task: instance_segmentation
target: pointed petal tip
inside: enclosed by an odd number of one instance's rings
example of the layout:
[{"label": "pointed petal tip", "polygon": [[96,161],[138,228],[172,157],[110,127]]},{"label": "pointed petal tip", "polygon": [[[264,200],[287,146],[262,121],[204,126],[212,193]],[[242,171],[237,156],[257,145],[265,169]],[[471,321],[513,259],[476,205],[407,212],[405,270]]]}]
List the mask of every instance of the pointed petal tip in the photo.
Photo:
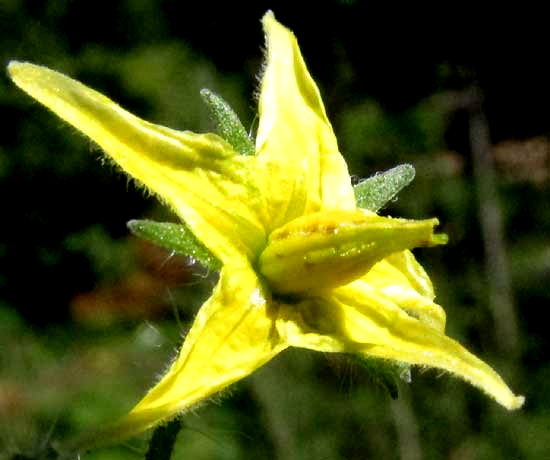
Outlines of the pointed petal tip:
[{"label": "pointed petal tip", "polygon": [[505,407],[509,410],[516,410],[522,408],[525,402],[525,397],[521,395],[519,396],[514,396]]},{"label": "pointed petal tip", "polygon": [[39,79],[49,73],[55,72],[46,67],[27,62],[12,60],[7,64],[7,73],[11,80],[19,87],[28,93],[27,88]]},{"label": "pointed petal tip", "polygon": [[23,61],[14,60],[10,60],[8,63],[7,67],[8,69],[9,70],[25,63],[21,62]]},{"label": "pointed petal tip", "polygon": [[268,10],[264,15],[261,20],[264,32],[268,36],[278,27],[282,29],[287,31],[290,35],[294,36],[293,32],[287,28],[276,19],[274,14],[272,10]]},{"label": "pointed petal tip", "polygon": [[13,79],[25,71],[33,70],[37,70],[43,67],[29,62],[14,60],[10,60],[7,66],[8,75]]},{"label": "pointed petal tip", "polygon": [[266,11],[266,12],[262,18],[262,24],[267,25],[265,24],[271,21],[275,21],[275,16],[272,10],[270,9]]},{"label": "pointed petal tip", "polygon": [[19,61],[17,61],[13,60],[8,63],[7,68],[7,72],[10,78],[15,81],[16,77],[17,77],[18,71],[26,65],[27,64]]},{"label": "pointed petal tip", "polygon": [[9,77],[17,87],[34,97],[31,93],[32,89],[36,86],[37,81],[41,81],[46,74],[45,71],[53,72],[51,70],[41,66],[27,62],[12,60],[7,64],[7,73]]}]

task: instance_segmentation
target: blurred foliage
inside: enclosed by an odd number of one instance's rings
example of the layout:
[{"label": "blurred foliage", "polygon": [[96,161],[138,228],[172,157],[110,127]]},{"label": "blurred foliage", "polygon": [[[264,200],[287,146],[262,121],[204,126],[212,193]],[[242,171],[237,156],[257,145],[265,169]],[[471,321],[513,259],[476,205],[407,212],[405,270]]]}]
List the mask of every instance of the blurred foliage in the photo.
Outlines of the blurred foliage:
[{"label": "blurred foliage", "polygon": [[[495,366],[517,392],[527,395],[526,408],[509,414],[465,383],[413,368],[411,386],[401,381],[400,398],[395,402],[371,380],[367,371],[347,358],[291,349],[222,396],[185,415],[173,459],[356,459],[370,458],[435,459],[544,458],[549,450],[550,402],[550,365],[545,313],[550,297],[550,170],[549,73],[541,46],[546,43],[536,11],[507,18],[481,18],[466,9],[439,16],[437,12],[381,11],[360,1],[330,1],[317,4],[314,21],[308,8],[300,12],[291,4],[274,7],[277,18],[295,31],[312,74],[318,82],[343,153],[358,180],[405,162],[416,166],[416,179],[382,213],[417,218],[437,216],[451,241],[445,248],[415,252],[432,276],[440,302],[447,311],[449,333]],[[4,211],[0,228],[0,459],[20,453],[33,457],[52,439],[59,441],[126,412],[166,367],[200,303],[212,287],[215,275],[185,258],[173,256],[127,235],[126,222],[132,219],[174,220],[168,211],[103,160],[97,148],[25,96],[4,77],[0,81],[0,191]],[[103,92],[140,117],[178,129],[213,131],[199,93],[204,86],[223,96],[252,131],[254,126],[256,76],[262,59],[260,17],[271,6],[261,1],[245,7],[231,3],[156,1],[93,2],[0,0],[0,55],[4,64],[10,59],[29,60],[63,71]],[[475,185],[469,122],[473,106],[468,89],[477,87],[490,128],[498,198],[494,203],[502,218],[519,341],[517,353],[502,352],[487,284],[491,274],[506,267],[486,266],[486,248],[478,215],[481,197]],[[83,460],[145,457],[145,438],[80,456]],[[527,34],[510,33],[522,21],[530,26]]]}]

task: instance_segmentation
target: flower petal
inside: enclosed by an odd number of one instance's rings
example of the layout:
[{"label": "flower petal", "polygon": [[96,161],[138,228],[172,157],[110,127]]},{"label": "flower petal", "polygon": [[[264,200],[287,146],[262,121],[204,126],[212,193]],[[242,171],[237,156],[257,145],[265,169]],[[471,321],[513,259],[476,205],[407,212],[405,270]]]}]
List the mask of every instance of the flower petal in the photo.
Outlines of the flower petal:
[{"label": "flower petal", "polygon": [[46,68],[27,63],[11,62],[8,68],[11,77],[18,86],[92,139],[130,175],[145,185],[170,204],[191,229],[194,234],[223,262],[235,257],[252,256],[263,243],[265,239],[264,231],[248,204],[257,201],[258,193],[246,167],[247,158],[236,154],[228,144],[216,135],[181,132],[146,122],[125,111],[105,96],[66,76]]},{"label": "flower petal", "polygon": [[253,271],[248,268],[226,267],[222,269],[219,282],[212,296],[201,308],[176,360],[163,378],[134,408],[119,425],[116,431],[118,436],[123,437],[142,431],[159,422],[191,407],[238,380],[245,377],[274,357],[286,347],[278,335],[271,317],[271,304]]},{"label": "flower petal", "polygon": [[445,329],[446,315],[444,309],[433,301],[435,297],[432,284],[428,276],[410,251],[403,251],[392,254],[376,264],[358,282],[357,286],[362,282],[376,289],[380,295],[390,299],[407,313],[442,333]]},{"label": "flower petal", "polygon": [[513,409],[520,408],[524,401],[523,396],[515,396],[495,371],[468,351],[458,343],[437,330],[408,315],[394,302],[364,282],[355,282],[334,290],[331,298],[320,299],[303,302],[290,308],[280,308],[280,316],[277,322],[279,333],[292,345],[327,352],[359,352],[368,355],[446,370],[462,378],[486,392],[506,408]]},{"label": "flower petal", "polygon": [[339,152],[336,139],[326,113],[317,87],[308,72],[293,33],[275,20],[273,13],[269,12],[262,19],[267,41],[267,65],[262,79],[259,106],[260,117],[256,143],[258,172],[263,178],[263,184],[271,221],[269,225],[273,229],[298,216],[324,209],[337,208],[345,210],[355,209],[355,198],[346,164]]}]

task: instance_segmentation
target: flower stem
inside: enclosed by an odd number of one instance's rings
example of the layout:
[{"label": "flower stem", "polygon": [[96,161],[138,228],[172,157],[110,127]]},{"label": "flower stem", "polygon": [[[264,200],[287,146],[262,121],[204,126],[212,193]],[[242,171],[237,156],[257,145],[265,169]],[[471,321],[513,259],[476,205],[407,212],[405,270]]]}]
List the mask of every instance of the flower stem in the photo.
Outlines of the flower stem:
[{"label": "flower stem", "polygon": [[168,422],[157,427],[154,431],[150,441],[148,450],[145,456],[145,460],[169,460],[172,454],[177,436],[182,426],[180,417],[176,417]]}]

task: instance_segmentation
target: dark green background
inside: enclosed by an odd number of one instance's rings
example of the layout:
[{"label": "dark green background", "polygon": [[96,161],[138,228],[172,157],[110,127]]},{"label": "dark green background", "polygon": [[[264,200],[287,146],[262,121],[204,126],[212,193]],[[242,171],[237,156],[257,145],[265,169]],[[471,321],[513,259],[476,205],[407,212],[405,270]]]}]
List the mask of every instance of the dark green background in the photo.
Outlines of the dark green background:
[{"label": "dark green background", "polygon": [[[400,400],[392,401],[361,367],[344,357],[328,356],[292,349],[232,389],[221,399],[187,414],[174,458],[211,459],[361,459],[365,458],[442,459],[543,458],[549,449],[549,366],[546,313],[550,294],[550,209],[549,76],[544,16],[535,11],[482,11],[447,4],[445,11],[377,7],[372,2],[265,3],[146,1],[0,1],[0,55],[5,65],[11,59],[27,60],[60,70],[103,92],[140,117],[176,129],[213,130],[198,90],[206,86],[228,99],[247,126],[254,126],[256,79],[261,66],[263,37],[259,20],[268,7],[296,33],[310,71],[318,83],[350,172],[358,179],[407,161],[416,165],[417,179],[382,213],[413,218],[438,217],[451,242],[445,247],[415,251],[432,277],[448,317],[448,332],[500,371],[515,391],[528,397],[524,410],[510,414],[465,383],[434,371],[414,370],[411,386],[402,382]],[[0,231],[0,458],[37,449],[51,438],[62,439],[127,412],[163,370],[215,278],[183,258],[173,257],[129,236],[124,223],[133,218],[173,219],[169,212],[131,183],[87,140],[22,93],[5,76],[0,79],[0,193],[2,208]],[[476,182],[472,137],[472,119],[491,132],[490,163],[482,168]],[[129,445],[81,456],[87,458],[142,458],[143,442],[137,439]],[[173,320],[176,308],[182,325]]]}]

